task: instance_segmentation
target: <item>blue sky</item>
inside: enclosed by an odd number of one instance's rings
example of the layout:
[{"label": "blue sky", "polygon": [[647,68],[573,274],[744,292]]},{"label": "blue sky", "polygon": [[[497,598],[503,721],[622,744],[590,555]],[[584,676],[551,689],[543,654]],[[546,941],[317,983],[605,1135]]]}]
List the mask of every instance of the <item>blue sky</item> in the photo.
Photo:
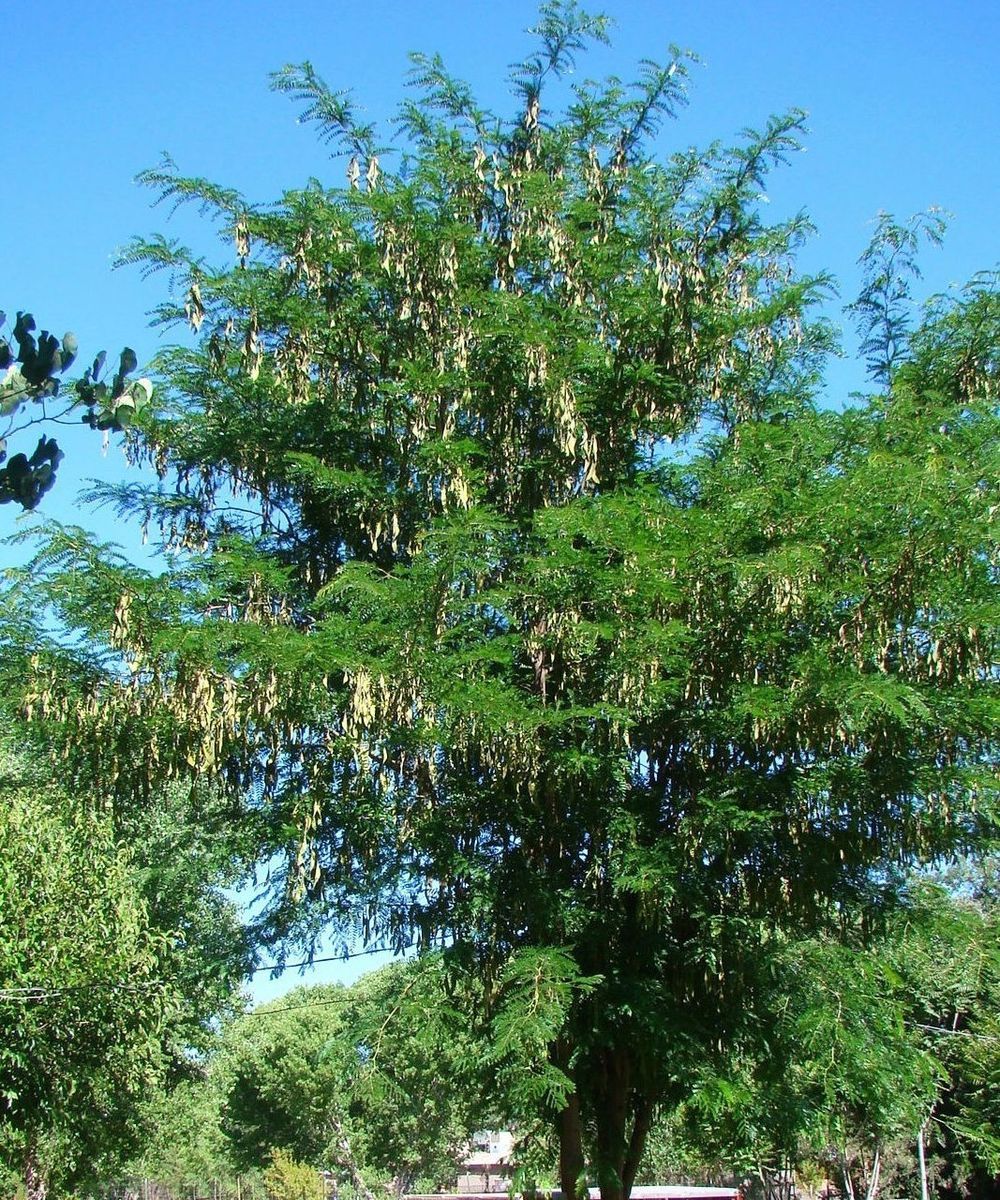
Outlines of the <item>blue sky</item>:
[{"label": "blue sky", "polygon": [[[206,175],[263,202],[311,177],[339,185],[344,170],[297,120],[295,105],[267,89],[268,72],[308,57],[333,87],[350,87],[375,120],[389,117],[402,90],[409,50],[437,51],[496,108],[509,105],[505,67],[526,51],[536,4],[525,0],[492,6],[468,0],[372,0],[364,5],[335,0],[226,0],[128,4],[114,0],[54,0],[13,41],[0,81],[5,176],[0,196],[3,267],[0,308],[28,308],[57,332],[73,327],[85,353],[132,344],[144,360],[160,343],[144,314],[163,297],[164,279],[111,268],[117,250],[134,235],[160,231],[211,249],[211,235],[192,210],[170,217],[133,178],[168,151],[185,173]],[[942,5],[925,0],[831,3],[614,0],[604,6],[614,20],[613,47],[597,49],[580,67],[581,74],[628,73],[639,58],[660,56],[671,41],[697,52],[703,61],[692,73],[690,106],[662,134],[664,151],[727,138],[795,104],[810,111],[808,149],[774,177],[769,193],[775,214],[805,209],[819,228],[802,265],[833,270],[847,299],[856,291],[856,261],[880,208],[902,217],[934,204],[953,213],[946,247],[923,258],[928,291],[961,281],[999,259],[995,202],[1000,190],[1000,4],[982,0]],[[99,439],[79,431],[47,512],[71,519],[76,479],[119,471],[120,454],[99,455]],[[833,369],[834,386],[845,392],[862,380],[843,363]]]},{"label": "blue sky", "polygon": [[[454,72],[468,79],[487,103],[502,110],[512,104],[505,81],[506,65],[525,54],[536,4],[518,0],[499,5],[463,0],[342,0],[115,2],[108,0],[51,0],[16,29],[9,25],[0,96],[4,125],[0,225],[3,265],[0,308],[27,308],[57,333],[73,327],[85,355],[130,344],[144,361],[160,343],[144,314],[162,298],[166,279],[111,269],[117,249],[135,235],[159,230],[210,249],[211,236],[191,212],[170,218],[133,179],[167,150],[184,173],[205,175],[262,202],[313,177],[339,186],[345,169],[297,122],[295,105],[267,90],[268,71],[309,58],[332,87],[350,87],[374,120],[390,117],[402,90],[409,50],[440,51]],[[614,18],[613,47],[597,49],[578,69],[582,75],[629,74],[639,58],[662,56],[671,42],[696,51],[703,63],[692,70],[691,103],[660,137],[664,151],[726,139],[794,105],[810,111],[808,149],[775,177],[769,193],[775,214],[805,209],[819,228],[802,264],[833,271],[847,300],[857,287],[856,262],[880,208],[905,216],[934,204],[953,214],[945,246],[924,255],[925,288],[938,291],[998,262],[997,198],[1000,193],[1000,6],[993,0],[826,3],[612,0],[600,7]],[[66,441],[71,452],[44,512],[63,520],[79,520],[129,547],[138,547],[135,532],[108,525],[107,513],[78,513],[73,499],[80,479],[121,475],[121,453],[114,447],[102,458],[99,436],[76,429]],[[834,386],[845,392],[862,381],[849,361],[833,370]],[[15,527],[11,506],[0,508],[0,536]],[[258,993],[280,990],[298,981],[288,975]],[[0,566],[14,558],[0,546]]]}]

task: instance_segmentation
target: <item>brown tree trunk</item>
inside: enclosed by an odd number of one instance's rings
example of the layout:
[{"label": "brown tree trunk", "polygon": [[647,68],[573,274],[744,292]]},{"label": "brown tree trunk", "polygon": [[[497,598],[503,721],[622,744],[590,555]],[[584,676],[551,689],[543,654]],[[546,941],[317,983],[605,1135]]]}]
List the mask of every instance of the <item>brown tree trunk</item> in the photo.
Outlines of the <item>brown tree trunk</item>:
[{"label": "brown tree trunk", "polygon": [[33,1137],[28,1140],[25,1158],[25,1194],[26,1200],[46,1200],[48,1185],[47,1177],[40,1164],[37,1151],[37,1143]]},{"label": "brown tree trunk", "polygon": [[582,1125],[578,1093],[574,1091],[569,1097],[566,1107],[557,1114],[557,1125],[559,1140],[559,1176],[563,1200],[577,1200],[586,1195],[586,1180],[582,1138]]},{"label": "brown tree trunk", "polygon": [[626,1133],[631,1092],[630,1081],[630,1064],[625,1053],[608,1049],[601,1055],[599,1083],[595,1097],[596,1141],[596,1168],[602,1200],[626,1200],[627,1192],[624,1185],[625,1167],[628,1145]]},{"label": "brown tree trunk", "polygon": [[626,1154],[622,1179],[624,1196],[629,1197],[636,1175],[645,1147],[653,1116],[654,1106],[652,1099],[647,1096],[637,1096],[635,1100],[635,1110],[632,1129]]},{"label": "brown tree trunk", "polygon": [[607,1050],[602,1056],[598,1086],[595,1092],[596,1169],[602,1200],[628,1200],[631,1193],[646,1144],[655,1108],[653,1096],[633,1086],[632,1060],[626,1050]]}]

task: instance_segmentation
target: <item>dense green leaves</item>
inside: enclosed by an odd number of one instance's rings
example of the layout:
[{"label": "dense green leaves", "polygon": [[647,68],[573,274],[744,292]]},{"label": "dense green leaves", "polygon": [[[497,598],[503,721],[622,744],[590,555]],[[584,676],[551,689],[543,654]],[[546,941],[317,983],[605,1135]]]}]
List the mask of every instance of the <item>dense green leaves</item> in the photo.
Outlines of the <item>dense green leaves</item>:
[{"label": "dense green leaves", "polygon": [[992,1111],[983,1089],[996,1072],[1000,1046],[993,1031],[998,969],[995,911],[969,898],[952,894],[917,880],[877,936],[864,938],[858,928],[841,938],[775,939],[758,961],[758,973],[725,1064],[700,1063],[690,1094],[656,1131],[651,1158],[692,1164],[737,1163],[745,1170],[794,1166],[804,1174],[816,1163],[840,1185],[847,1173],[860,1186],[875,1161],[882,1160],[884,1187],[897,1193],[920,1188],[917,1140],[922,1136],[930,1171],[940,1188],[974,1194],[997,1167]]},{"label": "dense green leaves", "polygon": [[68,800],[7,746],[0,750],[0,841],[4,848],[0,871],[0,896],[4,933],[0,941],[0,1100],[7,1165],[21,1174],[25,1163],[42,1178],[53,1171],[64,1181],[85,1178],[136,1137],[135,1106],[146,1088],[159,1079],[164,1064],[160,1038],[170,1018],[173,997],[162,976],[165,934],[152,928],[125,854],[117,848],[106,816],[73,811]]},{"label": "dense green leaves", "polygon": [[213,1070],[223,1097],[222,1121],[235,1163],[243,1169],[265,1166],[275,1149],[333,1172],[349,1184],[362,1180],[371,1188],[391,1178],[397,1191],[451,1183],[457,1157],[483,1112],[475,1048],[443,990],[440,963],[431,958],[419,965],[393,965],[363,978],[351,987],[297,987],[277,1001],[257,1008],[227,1028]]}]

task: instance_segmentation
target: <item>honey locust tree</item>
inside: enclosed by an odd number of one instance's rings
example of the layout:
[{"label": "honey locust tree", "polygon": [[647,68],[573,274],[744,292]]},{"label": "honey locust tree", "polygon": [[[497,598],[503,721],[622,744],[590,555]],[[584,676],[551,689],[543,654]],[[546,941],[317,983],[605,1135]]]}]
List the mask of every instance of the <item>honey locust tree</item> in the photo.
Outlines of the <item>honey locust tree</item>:
[{"label": "honey locust tree", "polygon": [[[663,151],[662,124],[684,100],[685,55],[642,64],[636,84],[565,80],[574,58],[606,25],[568,3],[543,6],[533,52],[513,70],[514,117],[494,116],[432,56],[416,56],[394,155],[307,63],[274,76],[347,163],[344,187],[311,183],[265,207],[167,166],[145,177],[168,200],[192,200],[217,218],[232,257],[213,264],[162,238],[135,243],[127,257],[173,276],[163,320],[189,321],[196,338],[161,357],[157,408],[132,431],[133,453],[159,468],[161,488],[121,487],[119,504],[160,530],[177,557],[165,576],[108,564],[75,533],[58,533],[35,562],[30,586],[120,663],[69,683],[41,651],[26,702],[67,722],[67,771],[93,771],[124,795],[146,794],[160,778],[214,777],[272,865],[271,936],[326,926],[371,944],[447,943],[452,964],[476,972],[495,1039],[491,1062],[525,1112],[546,1113],[560,1143],[560,1178],[568,1196],[590,1175],[608,1200],[628,1195],[654,1111],[683,1097],[692,1067],[725,1059],[730,1031],[753,995],[740,989],[744,964],[758,964],[777,925],[813,932],[889,905],[904,867],[977,844],[994,818],[996,603],[996,289],[988,279],[930,311],[909,339],[899,336],[900,303],[862,308],[868,351],[892,335],[883,389],[841,412],[816,402],[829,331],[813,315],[828,282],[795,269],[805,218],[766,223],[759,202],[766,175],[795,149],[804,118],[796,111],[707,151]],[[535,1069],[510,1069],[528,1045]]]}]

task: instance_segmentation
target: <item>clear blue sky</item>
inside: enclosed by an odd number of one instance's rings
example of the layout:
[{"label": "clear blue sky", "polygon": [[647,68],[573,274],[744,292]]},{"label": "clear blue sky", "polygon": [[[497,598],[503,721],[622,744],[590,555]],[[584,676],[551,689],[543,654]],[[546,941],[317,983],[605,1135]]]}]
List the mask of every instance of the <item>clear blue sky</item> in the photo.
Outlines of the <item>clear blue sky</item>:
[{"label": "clear blue sky", "polygon": [[[160,230],[201,245],[207,236],[192,212],[171,219],[132,180],[168,150],[184,173],[203,174],[263,202],[311,177],[340,185],[344,170],[297,121],[294,104],[267,91],[267,72],[308,57],[332,86],[352,88],[373,119],[388,117],[400,96],[409,50],[440,51],[454,72],[473,83],[484,100],[502,110],[508,102],[504,68],[525,53],[536,5],[525,0],[489,5],[468,0],[283,0],[172,0],[171,4],[114,0],[52,0],[16,25],[6,22],[7,53],[0,79],[0,110],[5,115],[0,216],[3,262],[0,308],[28,308],[58,333],[73,327],[85,354],[132,344],[143,361],[158,346],[143,314],[162,298],[165,279],[110,269],[115,251],[133,235]],[[805,208],[819,229],[802,262],[834,271],[849,299],[857,282],[855,263],[880,208],[905,216],[934,204],[954,214],[944,250],[928,250],[924,262],[927,290],[940,290],[998,262],[1000,250],[996,229],[1000,191],[1000,4],[990,0],[942,4],[921,0],[835,0],[831,4],[720,0],[591,0],[614,18],[613,46],[590,54],[580,73],[629,75],[638,58],[661,56],[671,41],[697,52],[704,63],[693,71],[690,106],[663,133],[664,150],[728,138],[793,105],[810,111],[808,150],[775,177],[769,193],[776,213]],[[79,519],[131,547],[135,536],[107,525],[107,514],[76,514],[73,499],[79,478],[121,474],[121,458],[115,448],[102,460],[97,436],[79,430],[45,512],[65,520]],[[848,388],[861,380],[843,365],[834,377]],[[0,535],[13,528],[15,513],[0,507]],[[0,546],[0,566],[13,558]]]}]

